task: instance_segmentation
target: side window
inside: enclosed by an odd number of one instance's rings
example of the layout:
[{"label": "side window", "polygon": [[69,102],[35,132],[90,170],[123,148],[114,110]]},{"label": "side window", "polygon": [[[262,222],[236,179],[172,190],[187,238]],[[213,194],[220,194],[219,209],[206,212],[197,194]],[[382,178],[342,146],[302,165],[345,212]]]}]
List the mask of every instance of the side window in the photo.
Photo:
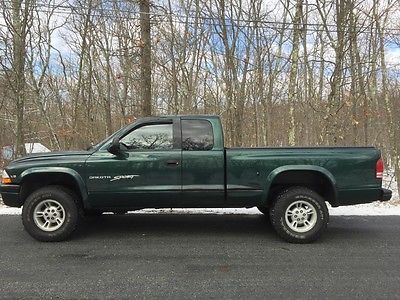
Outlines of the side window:
[{"label": "side window", "polygon": [[140,150],[169,150],[173,148],[173,124],[155,124],[153,125],[146,125],[138,128],[132,131],[122,138],[119,142],[126,146],[129,150],[133,149]]},{"label": "side window", "polygon": [[214,137],[212,127],[210,122],[206,120],[181,120],[182,130],[182,149],[189,151],[197,151],[212,150],[214,143]]}]

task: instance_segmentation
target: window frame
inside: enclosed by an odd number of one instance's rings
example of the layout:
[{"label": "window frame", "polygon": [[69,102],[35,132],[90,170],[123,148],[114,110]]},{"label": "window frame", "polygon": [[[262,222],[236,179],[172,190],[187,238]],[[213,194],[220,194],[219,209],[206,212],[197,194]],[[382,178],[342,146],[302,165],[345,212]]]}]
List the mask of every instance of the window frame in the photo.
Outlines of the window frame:
[{"label": "window frame", "polygon": [[[214,130],[212,122],[209,122],[211,121],[207,119],[191,118],[182,118],[180,121],[180,125],[181,137],[180,135],[181,142],[180,140],[181,144],[180,149],[183,151],[191,152],[196,151],[202,151],[200,152],[210,151],[214,150],[215,144],[215,139]],[[183,149],[183,121],[192,121],[205,122],[209,124],[211,129],[212,143],[212,147],[211,149],[195,150],[189,150]]]}]

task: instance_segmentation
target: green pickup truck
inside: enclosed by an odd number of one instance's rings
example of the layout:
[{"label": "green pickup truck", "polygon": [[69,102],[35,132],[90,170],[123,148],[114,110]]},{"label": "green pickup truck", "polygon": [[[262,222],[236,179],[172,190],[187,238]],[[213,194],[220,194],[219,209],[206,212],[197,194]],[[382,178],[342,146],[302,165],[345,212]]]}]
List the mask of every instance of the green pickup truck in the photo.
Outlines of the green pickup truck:
[{"label": "green pickup truck", "polygon": [[305,243],[316,240],[327,227],[329,216],[326,201],[333,207],[339,206],[390,200],[392,191],[382,188],[383,164],[379,150],[373,147],[323,148],[225,148],[221,122],[218,116],[166,116],[144,118],[121,129],[89,150],[74,152],[56,152],[29,156],[15,160],[3,171],[1,191],[4,204],[14,207],[23,207],[22,214],[23,225],[29,234],[40,241],[60,241],[68,238],[75,229],[81,216],[98,216],[105,212],[123,213],[132,210],[147,208],[220,208],[257,207],[269,219],[277,233],[288,242]]}]

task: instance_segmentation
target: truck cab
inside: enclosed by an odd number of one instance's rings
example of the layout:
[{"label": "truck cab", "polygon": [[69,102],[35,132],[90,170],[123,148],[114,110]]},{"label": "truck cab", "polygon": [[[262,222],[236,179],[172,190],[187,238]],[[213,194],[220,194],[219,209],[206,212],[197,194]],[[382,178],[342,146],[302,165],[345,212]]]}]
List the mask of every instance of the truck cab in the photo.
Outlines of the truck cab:
[{"label": "truck cab", "polygon": [[225,178],[223,133],[219,117],[201,116],[177,116],[170,117],[144,118],[103,143],[96,150],[86,161],[86,181],[88,193],[88,200],[91,207],[113,207],[117,206],[134,208],[149,207],[219,207],[225,205]]}]

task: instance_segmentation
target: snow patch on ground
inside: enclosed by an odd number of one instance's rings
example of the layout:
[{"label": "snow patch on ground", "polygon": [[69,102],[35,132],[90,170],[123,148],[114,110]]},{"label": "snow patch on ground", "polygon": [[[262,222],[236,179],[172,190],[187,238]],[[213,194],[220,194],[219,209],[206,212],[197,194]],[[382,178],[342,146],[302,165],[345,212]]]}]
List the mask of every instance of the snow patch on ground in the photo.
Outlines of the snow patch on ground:
[{"label": "snow patch on ground", "polygon": [[16,208],[8,207],[0,205],[0,215],[20,215],[22,210],[21,208]]}]

